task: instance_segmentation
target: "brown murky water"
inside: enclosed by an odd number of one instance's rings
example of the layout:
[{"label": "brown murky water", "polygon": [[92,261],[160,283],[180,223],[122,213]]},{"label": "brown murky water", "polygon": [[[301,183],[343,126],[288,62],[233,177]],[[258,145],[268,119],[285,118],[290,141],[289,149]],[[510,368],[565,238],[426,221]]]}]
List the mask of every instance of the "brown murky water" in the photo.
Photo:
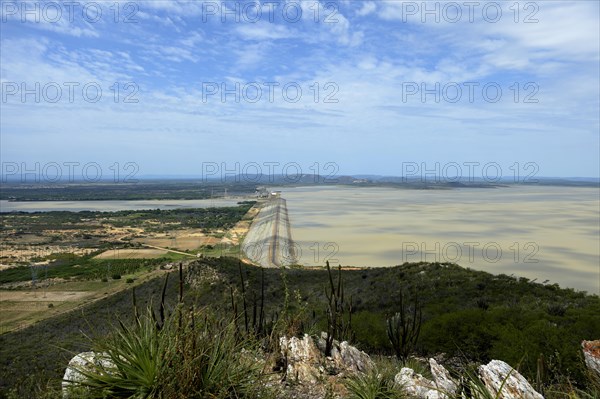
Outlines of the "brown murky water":
[{"label": "brown murky water", "polygon": [[317,187],[280,188],[287,201],[293,237],[299,249],[299,263],[306,265],[322,265],[328,259],[335,264],[359,266],[388,266],[401,264],[406,261],[449,261],[468,267],[493,273],[515,274],[542,282],[546,281],[594,293],[600,293],[600,192],[593,188],[547,187],[512,187],[491,189],[417,190],[327,186]]}]

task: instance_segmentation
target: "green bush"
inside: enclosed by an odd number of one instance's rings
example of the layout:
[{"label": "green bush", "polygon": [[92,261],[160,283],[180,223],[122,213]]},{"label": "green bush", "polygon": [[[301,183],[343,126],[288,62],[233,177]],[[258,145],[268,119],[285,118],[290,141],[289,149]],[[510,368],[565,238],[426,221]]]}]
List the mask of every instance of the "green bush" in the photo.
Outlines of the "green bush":
[{"label": "green bush", "polygon": [[135,280],[132,278],[127,278],[126,283],[130,284],[134,282]]},{"label": "green bush", "polygon": [[386,350],[391,350],[391,345],[388,339],[386,331],[386,321],[384,316],[380,313],[376,313],[368,311],[360,311],[353,314],[353,329],[356,341],[360,343],[361,349],[372,352]]},{"label": "green bush", "polygon": [[121,279],[121,275],[119,274],[113,274],[112,277],[113,280],[116,280]]}]

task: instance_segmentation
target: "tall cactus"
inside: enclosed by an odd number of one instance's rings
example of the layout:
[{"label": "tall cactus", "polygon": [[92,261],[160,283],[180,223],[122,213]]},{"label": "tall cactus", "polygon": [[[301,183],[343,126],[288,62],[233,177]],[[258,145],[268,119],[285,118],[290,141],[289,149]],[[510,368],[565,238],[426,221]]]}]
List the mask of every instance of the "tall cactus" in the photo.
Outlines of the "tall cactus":
[{"label": "tall cactus", "polygon": [[[346,304],[344,298],[344,289],[341,272],[341,264],[338,268],[337,284],[335,284],[328,260],[326,263],[330,284],[329,289],[325,292],[328,300],[327,315],[327,331],[325,355],[330,357],[333,346],[334,339],[343,340],[352,339],[352,331],[351,327],[352,319],[352,296],[350,299],[350,303]],[[344,318],[346,311],[348,314],[347,320]]]},{"label": "tall cactus", "polygon": [[418,296],[416,292],[411,306],[404,304],[404,293],[400,292],[400,310],[387,320],[387,334],[390,341],[398,358],[402,360],[406,360],[414,348],[419,337],[422,319],[421,307],[418,300]]}]

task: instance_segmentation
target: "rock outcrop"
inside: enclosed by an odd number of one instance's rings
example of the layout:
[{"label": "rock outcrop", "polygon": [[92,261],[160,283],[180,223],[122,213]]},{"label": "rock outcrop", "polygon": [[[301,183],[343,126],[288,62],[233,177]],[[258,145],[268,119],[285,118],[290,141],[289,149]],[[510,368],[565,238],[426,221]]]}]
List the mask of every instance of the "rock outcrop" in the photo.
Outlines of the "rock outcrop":
[{"label": "rock outcrop", "polygon": [[[300,387],[309,392],[309,396],[296,395],[292,397],[320,397],[324,395],[325,380],[338,385],[347,376],[369,372],[374,366],[370,356],[345,342],[334,341],[331,356],[325,356],[325,345],[326,333],[322,333],[317,340],[306,334],[302,337],[281,337],[279,341],[285,380],[293,384],[283,384],[287,387]],[[405,367],[394,377],[395,386],[411,397],[421,399],[449,399],[460,395],[460,387],[447,370],[432,357],[429,361],[432,378],[431,380],[417,373],[413,369]],[[542,395],[535,391],[525,378],[505,362],[498,360],[493,360],[486,365],[478,367],[479,377],[492,397],[500,399],[544,399]],[[63,399],[78,397],[77,385],[86,378],[80,371],[106,372],[111,373],[116,367],[106,353],[84,352],[72,358],[64,374],[62,385]],[[596,373],[600,372],[600,341],[584,341],[582,345],[588,367]],[[278,379],[273,383],[278,384]]]},{"label": "rock outcrop", "polygon": [[456,393],[458,389],[458,383],[452,379],[448,371],[434,359],[430,357],[429,361],[430,369],[433,376],[436,387],[442,391],[442,392],[446,392],[452,395]]},{"label": "rock outcrop", "polygon": [[86,352],[82,352],[73,357],[69,362],[63,377],[62,385],[63,399],[71,398],[70,392],[71,388],[81,382],[85,381],[86,377],[78,370],[85,371],[96,371],[99,369],[109,371],[115,367],[114,363],[110,359],[106,353]]},{"label": "rock outcrop", "polygon": [[583,341],[582,345],[585,361],[586,364],[589,370],[595,374],[600,379],[600,340],[596,340],[594,341]]},{"label": "rock outcrop", "polygon": [[[334,339],[332,348],[331,355],[328,359],[334,368],[341,372],[348,372],[352,373],[361,372],[365,372],[373,367],[373,363],[368,354],[352,346],[346,341],[340,342]],[[317,346],[323,355],[325,352],[327,333],[323,332],[317,342]]]},{"label": "rock outcrop", "polygon": [[281,353],[286,365],[285,371],[287,379],[303,383],[315,384],[320,374],[324,373],[321,354],[314,341],[307,333],[302,339],[295,337],[288,338],[283,336],[279,340]]},{"label": "rock outcrop", "polygon": [[425,399],[442,399],[433,382],[419,374],[415,373],[413,369],[405,367],[396,375],[394,381],[397,387],[403,390],[407,394],[413,397]]},{"label": "rock outcrop", "polygon": [[447,399],[455,395],[458,389],[458,385],[450,376],[449,372],[442,366],[437,363],[434,359],[430,359],[429,362],[434,381],[430,380],[415,372],[410,368],[402,368],[400,372],[395,377],[394,381],[396,386],[404,390],[404,392],[414,397],[425,399]]},{"label": "rock outcrop", "polygon": [[279,342],[282,356],[286,365],[286,378],[295,382],[314,384],[323,374],[352,374],[368,371],[373,365],[372,361],[368,355],[354,347],[345,341],[341,342],[334,340],[331,356],[327,358],[324,353],[326,333],[322,333],[320,338],[316,341],[306,334],[302,338],[292,337],[281,337]]},{"label": "rock outcrop", "polygon": [[544,399],[542,395],[535,391],[529,383],[524,377],[505,362],[498,360],[492,360],[486,365],[481,365],[478,369],[480,377],[483,382],[490,393],[499,399]]}]

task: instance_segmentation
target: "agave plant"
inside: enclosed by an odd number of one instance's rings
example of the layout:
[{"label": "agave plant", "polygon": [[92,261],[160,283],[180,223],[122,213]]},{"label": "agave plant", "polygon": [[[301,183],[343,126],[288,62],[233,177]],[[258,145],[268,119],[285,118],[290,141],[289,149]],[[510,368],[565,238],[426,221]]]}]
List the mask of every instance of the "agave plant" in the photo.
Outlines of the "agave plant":
[{"label": "agave plant", "polygon": [[158,329],[153,315],[150,310],[136,319],[132,325],[127,325],[120,321],[119,326],[111,335],[95,343],[96,348],[103,360],[75,370],[85,377],[83,381],[71,384],[77,389],[85,388],[88,397],[110,397],[145,398],[154,397],[160,390],[161,378],[168,364],[168,359],[164,357],[168,343],[167,337],[168,329]]},{"label": "agave plant", "polygon": [[99,398],[131,398],[135,399],[156,398],[225,398],[256,397],[258,382],[262,370],[253,355],[252,348],[248,341],[237,339],[234,322],[214,317],[206,311],[196,312],[184,312],[180,309],[166,318],[163,324],[157,323],[152,311],[150,307],[146,312],[136,318],[131,326],[121,323],[115,332],[95,345],[98,353],[102,353],[107,362],[76,370],[85,377],[84,381],[72,384],[80,397]]},{"label": "agave plant", "polygon": [[399,399],[405,397],[400,390],[396,389],[392,380],[380,373],[375,369],[374,369],[366,373],[359,374],[350,378],[345,381],[345,386],[349,393],[348,399]]}]

